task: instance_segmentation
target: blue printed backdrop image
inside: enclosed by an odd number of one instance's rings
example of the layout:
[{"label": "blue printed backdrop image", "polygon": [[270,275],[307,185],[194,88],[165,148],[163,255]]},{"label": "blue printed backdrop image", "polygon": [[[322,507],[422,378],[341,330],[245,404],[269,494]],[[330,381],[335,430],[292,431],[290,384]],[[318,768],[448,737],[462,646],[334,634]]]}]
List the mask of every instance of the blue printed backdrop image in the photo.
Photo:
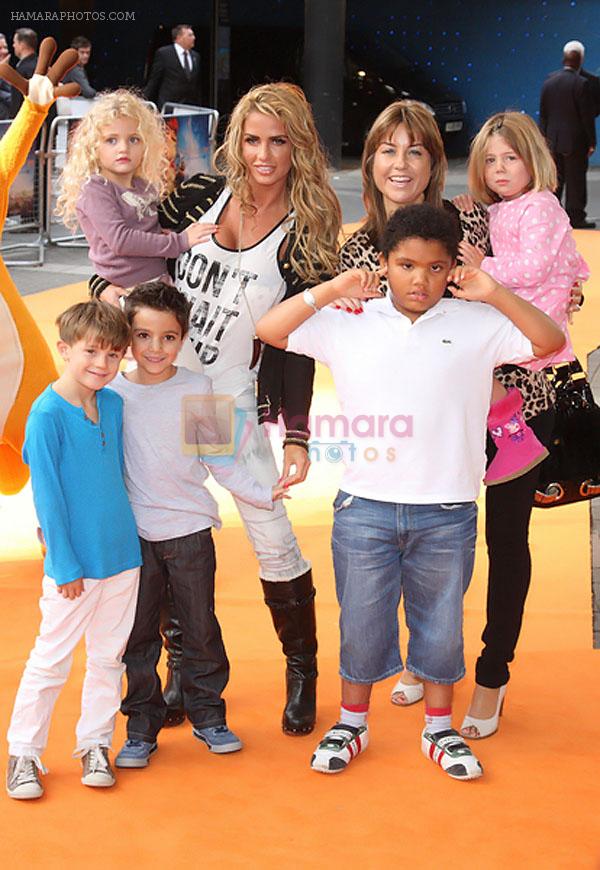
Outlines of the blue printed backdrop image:
[{"label": "blue printed backdrop image", "polygon": [[[600,75],[600,1],[596,0],[512,0],[487,4],[470,0],[421,0],[417,3],[399,3],[394,0],[381,0],[376,4],[368,4],[358,0],[347,0],[347,30],[350,39],[358,39],[373,52],[373,57],[394,50],[428,75],[431,80],[454,90],[467,104],[467,134],[470,139],[490,114],[509,108],[525,111],[538,120],[540,87],[548,74],[562,65],[562,47],[568,40],[577,39],[584,43],[586,50],[584,66],[589,72]],[[597,151],[590,162],[600,165],[600,156]]]},{"label": "blue printed backdrop image", "polygon": [[[567,40],[580,39],[586,46],[585,69],[600,74],[600,0],[507,0],[487,3],[476,0],[381,0],[374,4],[361,0],[347,0],[347,44],[358,43],[369,53],[375,68],[378,59],[396,53],[436,84],[451,90],[467,102],[467,126],[462,142],[464,149],[483,121],[495,111],[513,107],[538,117],[540,87],[548,74],[561,66],[561,48]],[[168,29],[176,22],[189,22],[196,28],[203,69],[203,99],[207,98],[210,0],[180,0],[170,8],[160,0],[129,0],[124,6],[136,16],[134,20],[111,23],[107,20],[69,21],[7,21],[3,27],[10,39],[16,26],[32,26],[42,35],[55,35],[62,47],[80,32],[90,37],[94,45],[89,69],[91,82],[99,88],[143,84],[145,67],[156,45],[169,40]],[[263,27],[263,39],[278,38],[275,28],[303,28],[305,0],[228,0],[232,28]],[[57,11],[72,5],[49,0],[28,0],[27,13]],[[112,4],[81,0],[75,14],[98,13]],[[600,156],[596,153],[591,161],[600,165]]]}]

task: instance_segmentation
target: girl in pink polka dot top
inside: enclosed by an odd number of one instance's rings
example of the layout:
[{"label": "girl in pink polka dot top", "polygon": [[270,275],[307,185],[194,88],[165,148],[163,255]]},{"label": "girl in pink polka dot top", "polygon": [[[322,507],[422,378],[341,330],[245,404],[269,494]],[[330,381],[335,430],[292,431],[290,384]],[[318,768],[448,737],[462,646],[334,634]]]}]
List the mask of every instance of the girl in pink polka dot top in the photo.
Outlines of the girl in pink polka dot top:
[{"label": "girl in pink polka dot top", "polygon": [[[557,183],[556,167],[542,134],[531,117],[519,112],[498,113],[488,119],[472,143],[469,165],[469,185],[474,198],[488,204],[490,233],[493,256],[487,256],[466,241],[460,244],[461,257],[467,263],[482,268],[502,284],[546,313],[560,326],[566,336],[566,343],[560,351],[545,358],[523,361],[522,367],[531,371],[540,371],[549,366],[575,359],[568,328],[568,310],[572,285],[589,278],[589,268],[577,251],[568,217],[553,193]],[[511,405],[519,401],[495,379],[492,397],[491,423],[497,423],[494,412],[500,403]],[[490,429],[498,446],[493,424]],[[490,468],[485,482],[501,482],[489,479]],[[537,461],[545,457],[544,451]]]}]

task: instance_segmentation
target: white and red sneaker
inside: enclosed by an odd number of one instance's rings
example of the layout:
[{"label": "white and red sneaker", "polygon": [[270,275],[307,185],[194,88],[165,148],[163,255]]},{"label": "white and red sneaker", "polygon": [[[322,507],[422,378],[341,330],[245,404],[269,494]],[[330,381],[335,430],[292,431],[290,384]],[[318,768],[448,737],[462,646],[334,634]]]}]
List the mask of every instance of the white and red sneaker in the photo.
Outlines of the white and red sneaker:
[{"label": "white and red sneaker", "polygon": [[323,737],[311,759],[311,768],[319,772],[328,773],[341,773],[351,761],[367,748],[369,742],[368,729],[367,725],[356,727],[338,722]]},{"label": "white and red sneaker", "polygon": [[470,749],[455,729],[449,729],[433,733],[424,728],[421,739],[421,747],[424,755],[439,765],[450,777],[460,780],[469,780],[479,778],[483,773],[483,768]]}]

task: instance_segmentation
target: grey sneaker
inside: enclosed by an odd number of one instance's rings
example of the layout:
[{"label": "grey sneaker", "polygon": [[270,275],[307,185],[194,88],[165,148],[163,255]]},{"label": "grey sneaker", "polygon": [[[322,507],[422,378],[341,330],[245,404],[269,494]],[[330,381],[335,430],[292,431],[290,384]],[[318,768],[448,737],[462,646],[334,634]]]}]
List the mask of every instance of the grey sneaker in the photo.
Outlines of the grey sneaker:
[{"label": "grey sneaker", "polygon": [[115,759],[115,766],[118,768],[143,768],[149,765],[152,753],[158,749],[156,741],[150,742],[132,739],[127,739],[125,743]]},{"label": "grey sneaker", "polygon": [[40,798],[44,791],[39,774],[48,773],[38,756],[9,756],[6,780],[7,793],[11,798],[25,800]]},{"label": "grey sneaker", "polygon": [[111,787],[117,782],[108,757],[108,747],[98,745],[91,748],[82,756],[83,775],[81,781],[84,785],[95,787]]},{"label": "grey sneaker", "polygon": [[193,735],[199,740],[206,744],[211,752],[218,754],[225,754],[235,752],[241,750],[243,746],[242,742],[225,724],[217,726],[212,726],[201,728],[193,728]]}]

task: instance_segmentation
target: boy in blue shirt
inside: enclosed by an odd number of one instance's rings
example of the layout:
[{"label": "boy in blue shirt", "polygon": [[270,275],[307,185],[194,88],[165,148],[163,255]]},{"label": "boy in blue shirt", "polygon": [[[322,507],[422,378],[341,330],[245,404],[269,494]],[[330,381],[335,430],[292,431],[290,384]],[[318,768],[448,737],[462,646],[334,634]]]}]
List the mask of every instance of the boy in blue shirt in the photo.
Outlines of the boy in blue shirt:
[{"label": "boy in blue shirt", "polygon": [[9,750],[7,789],[9,796],[18,799],[38,798],[44,793],[39,774],[46,772],[40,758],[46,746],[53,707],[70,670],[74,648],[85,634],[87,658],[75,754],[81,756],[83,767],[82,784],[95,787],[113,786],[115,779],[108,757],[116,715],[121,701],[122,657],[134,619],[141,557],[135,522],[123,481],[122,399],[105,388],[116,375],[129,339],[129,326],[120,309],[94,301],[74,305],[56,319],[60,337],[57,348],[66,364],[63,374],[35,400],[28,419],[23,456],[30,468],[35,508],[47,548],[40,606],[43,622],[20,683],[8,732]]}]

